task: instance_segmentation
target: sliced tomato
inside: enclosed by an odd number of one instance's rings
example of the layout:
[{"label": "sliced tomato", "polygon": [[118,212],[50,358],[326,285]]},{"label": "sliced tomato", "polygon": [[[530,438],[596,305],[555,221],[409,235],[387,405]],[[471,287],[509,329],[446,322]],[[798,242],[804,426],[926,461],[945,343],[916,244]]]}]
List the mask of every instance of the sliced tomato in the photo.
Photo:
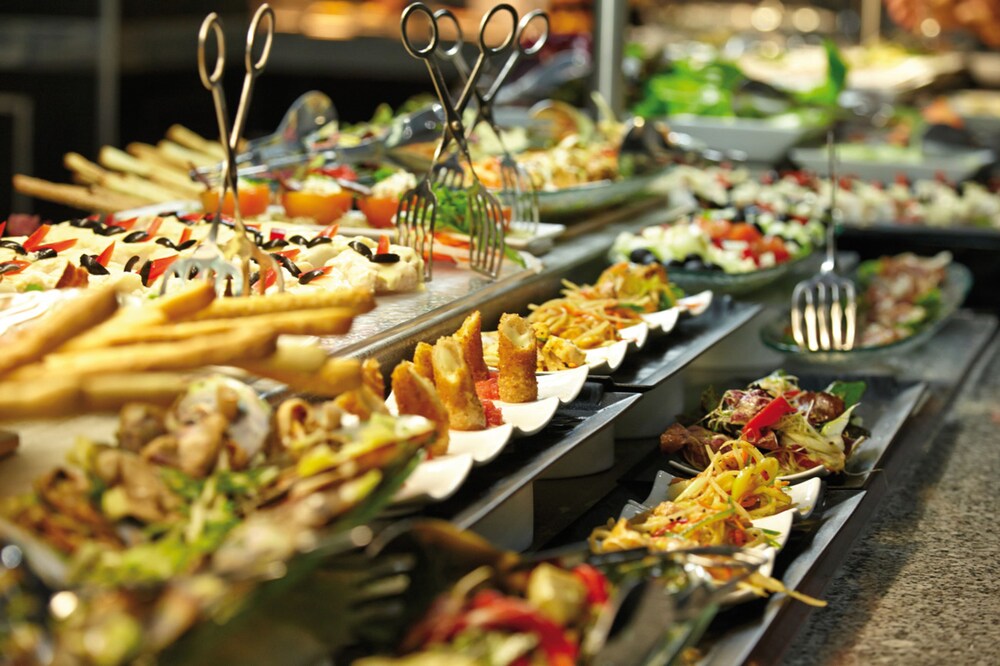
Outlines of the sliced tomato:
[{"label": "sliced tomato", "polygon": [[487,427],[495,427],[504,424],[502,412],[492,401],[492,400],[481,400],[483,406],[486,419]]},{"label": "sliced tomato", "polygon": [[[241,214],[246,217],[262,214],[266,211],[271,199],[270,187],[264,183],[241,183],[239,191],[239,201]],[[204,210],[208,213],[215,213],[219,205],[219,192],[215,190],[210,190],[202,193],[201,200]],[[227,192],[222,207],[222,214],[232,216],[234,212],[232,192]]]},{"label": "sliced tomato", "polygon": [[737,223],[732,225],[726,237],[727,240],[741,241],[753,244],[752,243],[761,239],[763,235],[752,224],[746,223]]},{"label": "sliced tomato", "polygon": [[367,197],[358,199],[358,207],[366,217],[370,226],[377,228],[389,228],[394,226],[394,219],[398,209],[399,203],[398,199],[390,198]]},{"label": "sliced tomato", "polygon": [[699,226],[714,240],[727,238],[733,224],[728,221],[723,219],[717,219],[703,218],[698,221]]},{"label": "sliced tomato", "polygon": [[288,216],[309,218],[320,224],[328,225],[337,220],[350,210],[353,202],[353,194],[349,191],[344,190],[334,193],[321,193],[305,191],[285,191],[280,198]]},{"label": "sliced tomato", "polygon": [[329,177],[332,178],[356,182],[359,179],[357,173],[348,165],[336,165],[338,166],[324,167],[316,170],[316,172]]}]

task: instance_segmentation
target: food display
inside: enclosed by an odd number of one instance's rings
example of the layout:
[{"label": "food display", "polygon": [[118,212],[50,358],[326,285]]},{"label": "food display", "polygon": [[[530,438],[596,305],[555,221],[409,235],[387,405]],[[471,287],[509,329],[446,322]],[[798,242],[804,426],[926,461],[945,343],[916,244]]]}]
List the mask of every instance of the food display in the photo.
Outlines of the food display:
[{"label": "food display", "polygon": [[742,443],[753,444],[765,457],[778,461],[773,474],[786,476],[817,471],[840,472],[844,470],[847,460],[865,438],[866,432],[860,427],[855,411],[865,390],[864,382],[835,382],[820,392],[800,389],[797,378],[782,371],[777,371],[750,384],[744,389],[728,389],[720,396],[710,389],[703,395],[699,416],[688,424],[674,423],[660,436],[660,449],[667,454],[678,453],[697,469],[711,466],[715,452],[731,450]]},{"label": "food display", "polygon": [[[63,155],[73,185],[17,174],[14,189],[86,212],[61,222],[12,213],[0,225],[0,663],[26,664],[433,664],[764,663],[782,653],[804,618],[802,603],[848,612],[829,575],[847,557],[880,503],[913,481],[900,466],[935,451],[912,468],[950,476],[962,447],[932,447],[938,432],[961,415],[964,432],[988,432],[982,403],[998,325],[969,287],[993,284],[989,230],[1000,229],[1000,192],[987,169],[957,172],[931,167],[961,158],[959,127],[997,115],[980,90],[946,98],[924,110],[858,92],[859,72],[877,71],[890,91],[913,88],[904,69],[932,61],[886,48],[844,49],[825,39],[837,9],[759,7],[745,17],[753,31],[711,36],[714,46],[671,39],[663,61],[639,63],[629,46],[625,78],[640,92],[631,117],[617,118],[598,93],[585,101],[561,47],[588,49],[555,13],[539,38],[507,6],[514,25],[484,25],[479,42],[471,38],[472,7],[454,8],[468,48],[445,53],[455,34],[433,30],[426,56],[443,104],[457,64],[462,123],[420,98],[352,125],[366,107],[411,93],[409,87],[360,86],[343,119],[294,105],[276,133],[241,147],[238,200],[218,186],[224,146],[174,124],[161,142],[102,148],[92,162],[79,146],[39,145]],[[879,228],[903,247],[881,248],[852,229],[857,257],[837,252],[857,290],[857,339],[852,350],[799,350],[789,332],[794,287],[837,264],[819,258],[840,224]],[[477,191],[427,168],[439,140],[469,144],[471,157],[433,159],[458,181],[472,171],[492,191],[511,177],[501,141],[534,184],[540,217],[561,216],[564,226],[513,218],[516,205],[480,215]],[[288,8],[275,9],[282,31],[334,30],[334,22],[311,20],[337,3],[315,3],[289,24]],[[828,178],[816,130],[836,128],[840,176]],[[238,112],[230,129],[220,111],[220,135],[260,135],[258,116]],[[489,117],[494,94],[502,131],[450,136]],[[937,493],[921,492],[912,537],[926,548],[924,512]],[[491,274],[480,255],[503,249],[504,269]],[[395,61],[378,59],[380,80],[397,83]],[[249,68],[255,39],[276,28],[275,22],[249,30]],[[467,73],[454,56],[484,46]],[[714,9],[697,4],[669,9],[687,18]],[[864,162],[892,170],[887,179],[850,166]],[[926,250],[926,237],[951,239],[948,251]],[[433,232],[433,252],[406,245]],[[449,18],[419,3],[405,12]],[[767,148],[774,160],[751,156],[744,145]],[[796,50],[793,32],[808,33],[809,48]],[[696,390],[706,387],[697,406],[680,415]],[[487,82],[525,77],[506,91]],[[600,81],[609,64],[587,59]],[[640,22],[656,12],[635,6]]]}]

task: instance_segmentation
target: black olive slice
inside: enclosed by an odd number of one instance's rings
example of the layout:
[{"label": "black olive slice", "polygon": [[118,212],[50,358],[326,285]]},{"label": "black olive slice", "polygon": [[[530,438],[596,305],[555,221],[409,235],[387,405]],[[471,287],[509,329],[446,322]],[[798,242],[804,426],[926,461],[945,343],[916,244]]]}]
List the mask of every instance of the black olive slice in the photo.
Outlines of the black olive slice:
[{"label": "black olive slice", "polygon": [[198,242],[196,239],[190,239],[190,238],[179,245],[175,245],[174,248],[179,251],[183,251],[192,247]]},{"label": "black olive slice", "polygon": [[294,277],[298,278],[301,274],[301,271],[288,256],[275,253],[271,253],[271,256]]},{"label": "black olive slice", "polygon": [[110,274],[107,268],[100,264],[96,259],[96,255],[83,254],[85,255],[81,255],[80,262],[83,268],[87,270],[90,275],[106,275]]},{"label": "black olive slice", "polygon": [[291,236],[290,236],[288,240],[293,243],[301,245],[308,245],[308,240],[300,234],[296,234]]},{"label": "black olive slice", "polygon": [[13,262],[5,262],[0,264],[0,275],[12,272],[16,272],[22,268],[20,265]]},{"label": "black olive slice", "polygon": [[[112,225],[106,225],[100,224],[92,228],[95,233],[102,236],[111,236],[127,232],[124,228]],[[140,232],[132,232],[136,234]]]},{"label": "black olive slice", "polygon": [[284,247],[288,245],[290,242],[283,238],[273,238],[268,241],[261,246],[265,250],[270,250]]},{"label": "black olive slice", "polygon": [[399,255],[394,253],[385,253],[381,254],[377,254],[370,258],[373,263],[390,264],[399,262],[401,259]]},{"label": "black olive slice", "polygon": [[326,274],[323,269],[315,269],[302,274],[298,278],[299,283],[304,285],[309,283],[315,279]]},{"label": "black olive slice", "polygon": [[26,256],[27,252],[23,246],[15,241],[9,240],[0,240],[0,247],[14,250],[17,254]]},{"label": "black olive slice", "polygon": [[142,264],[139,273],[143,285],[149,287],[149,279],[152,263],[149,259]]},{"label": "black olive slice", "polygon": [[357,240],[352,240],[348,245],[354,250],[363,256],[370,259],[373,255],[372,250],[365,244]]},{"label": "black olive slice", "polygon": [[332,243],[332,239],[328,237],[322,236],[317,236],[306,243],[307,248],[311,248],[323,244]]},{"label": "black olive slice", "polygon": [[172,240],[166,237],[157,237],[154,242],[163,246],[167,247],[171,249],[177,249],[176,246]]},{"label": "black olive slice", "polygon": [[124,266],[124,272],[131,272],[135,265],[140,261],[140,257],[138,255],[134,255],[128,259]]},{"label": "black olive slice", "polygon": [[53,258],[57,256],[57,252],[52,248],[44,248],[36,252],[34,256],[36,260],[40,260],[44,259]]},{"label": "black olive slice", "polygon": [[149,234],[143,230],[138,230],[129,233],[123,237],[123,242],[128,243],[133,243],[145,241],[149,238]]}]

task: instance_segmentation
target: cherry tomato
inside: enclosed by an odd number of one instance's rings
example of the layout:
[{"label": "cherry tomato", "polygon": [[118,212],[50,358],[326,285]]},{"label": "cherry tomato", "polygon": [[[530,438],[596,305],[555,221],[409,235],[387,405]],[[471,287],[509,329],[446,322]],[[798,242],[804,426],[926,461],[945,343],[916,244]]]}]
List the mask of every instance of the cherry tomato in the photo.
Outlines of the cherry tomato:
[{"label": "cherry tomato", "polygon": [[727,238],[732,225],[729,221],[721,219],[712,219],[704,218],[699,221],[699,226],[713,239]]},{"label": "cherry tomato", "polygon": [[368,197],[359,199],[358,204],[359,209],[364,213],[370,225],[376,228],[389,228],[395,225],[393,219],[397,211],[399,203],[397,199],[391,198],[382,198]]},{"label": "cherry tomato", "polygon": [[327,225],[343,216],[351,207],[353,200],[353,194],[346,190],[335,193],[322,193],[302,191],[287,191],[282,194],[282,203],[287,214],[291,217],[303,217],[310,218],[319,224]]},{"label": "cherry tomato", "polygon": [[[266,183],[241,183],[239,190],[240,211],[243,216],[250,216],[259,215],[267,211],[271,196],[270,189]],[[211,190],[202,193],[201,200],[204,210],[209,213],[215,213],[218,207],[219,191]],[[230,216],[234,214],[232,192],[227,192],[222,208],[222,214]]]}]

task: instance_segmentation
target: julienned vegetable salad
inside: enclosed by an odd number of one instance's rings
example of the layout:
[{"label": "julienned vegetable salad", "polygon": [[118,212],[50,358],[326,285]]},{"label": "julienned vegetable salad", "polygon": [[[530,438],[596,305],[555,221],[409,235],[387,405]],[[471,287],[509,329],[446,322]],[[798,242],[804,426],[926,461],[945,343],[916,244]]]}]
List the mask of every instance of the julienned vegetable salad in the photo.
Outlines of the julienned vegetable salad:
[{"label": "julienned vegetable salad", "polygon": [[855,413],[865,389],[864,382],[834,382],[820,392],[800,389],[797,378],[778,370],[743,389],[729,389],[719,397],[712,388],[703,393],[700,414],[686,424],[674,423],[660,437],[660,448],[666,454],[680,453],[690,464],[700,468],[708,466],[714,452],[730,450],[738,440],[752,444],[766,456],[778,460],[778,474],[789,475],[822,466],[832,472],[842,471],[849,456],[867,433],[861,428]]}]

